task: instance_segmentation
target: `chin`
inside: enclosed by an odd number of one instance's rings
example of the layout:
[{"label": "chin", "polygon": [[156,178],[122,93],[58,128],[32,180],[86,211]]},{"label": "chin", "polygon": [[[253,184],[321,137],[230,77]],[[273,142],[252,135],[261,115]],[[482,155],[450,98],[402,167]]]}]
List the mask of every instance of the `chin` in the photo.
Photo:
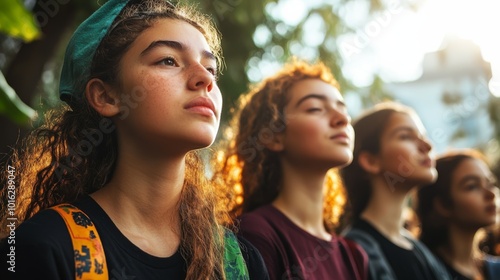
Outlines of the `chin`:
[{"label": "chin", "polygon": [[352,154],[348,155],[347,155],[341,158],[337,158],[336,160],[333,164],[332,168],[342,168],[347,166],[352,163],[353,158]]},{"label": "chin", "polygon": [[185,138],[186,143],[191,143],[199,149],[200,148],[204,148],[210,146],[214,143],[216,136],[217,130],[199,130],[196,132],[192,133],[188,135],[186,135],[186,140]]},{"label": "chin", "polygon": [[437,179],[437,172],[435,168],[430,169],[432,170],[428,170],[424,172],[423,171],[417,179],[416,177],[416,181],[418,181],[418,184],[430,184],[434,183]]},{"label": "chin", "polygon": [[[212,139],[208,139],[205,141],[201,141],[193,142],[194,149],[202,149],[208,147],[212,145],[214,141],[214,138],[210,138]],[[199,140],[201,140],[200,138]]]}]

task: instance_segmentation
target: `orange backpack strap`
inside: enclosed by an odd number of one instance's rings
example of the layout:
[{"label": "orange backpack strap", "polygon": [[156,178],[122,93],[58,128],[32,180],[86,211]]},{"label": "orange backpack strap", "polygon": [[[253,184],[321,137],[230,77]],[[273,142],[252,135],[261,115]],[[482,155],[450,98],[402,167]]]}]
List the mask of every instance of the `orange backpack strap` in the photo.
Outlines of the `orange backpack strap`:
[{"label": "orange backpack strap", "polygon": [[104,250],[99,236],[94,224],[85,213],[76,207],[70,204],[62,204],[50,208],[59,213],[64,220],[72,240],[75,262],[75,279],[80,280],[92,279],[93,280],[108,280],[108,274]]}]

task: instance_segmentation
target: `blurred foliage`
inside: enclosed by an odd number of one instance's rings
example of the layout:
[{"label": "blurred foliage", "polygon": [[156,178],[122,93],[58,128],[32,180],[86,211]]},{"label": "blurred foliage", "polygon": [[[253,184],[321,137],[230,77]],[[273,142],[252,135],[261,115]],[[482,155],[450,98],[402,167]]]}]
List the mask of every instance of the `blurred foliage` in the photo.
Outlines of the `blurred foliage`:
[{"label": "blurred foliage", "polygon": [[0,72],[0,113],[5,114],[11,118],[15,122],[20,125],[24,125],[30,122],[36,116],[36,112],[31,108],[22,102],[16,94],[15,92],[7,83],[2,72]]},{"label": "blurred foliage", "polygon": [[40,36],[40,31],[37,25],[34,20],[34,17],[32,13],[26,9],[20,0],[5,0],[0,2],[0,32],[8,35],[14,37],[19,38],[27,42],[31,41],[35,39]]},{"label": "blurred foliage", "polygon": [[[2,1],[0,4],[0,32],[12,37],[21,39],[26,42],[32,41],[40,36],[40,31],[34,20],[33,16],[23,5],[20,1],[15,0],[13,1]],[[15,91],[8,84],[2,72],[0,72],[0,114],[5,114],[15,122],[20,125],[25,125],[36,116],[35,111],[20,100]]]}]

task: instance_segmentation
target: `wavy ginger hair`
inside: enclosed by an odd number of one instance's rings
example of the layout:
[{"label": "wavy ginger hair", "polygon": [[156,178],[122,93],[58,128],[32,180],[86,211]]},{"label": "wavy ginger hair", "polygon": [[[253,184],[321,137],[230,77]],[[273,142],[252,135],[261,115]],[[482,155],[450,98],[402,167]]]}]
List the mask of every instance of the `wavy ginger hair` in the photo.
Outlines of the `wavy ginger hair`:
[{"label": "wavy ginger hair", "polygon": [[[295,59],[283,67],[278,73],[264,80],[248,92],[240,97],[237,111],[233,110],[233,118],[224,133],[224,139],[214,161],[214,171],[213,180],[224,203],[221,207],[227,207],[233,218],[267,204],[271,203],[279,194],[282,181],[281,165],[279,159],[279,153],[266,149],[266,143],[270,142],[275,134],[283,132],[286,128],[286,122],[284,116],[284,109],[288,102],[288,91],[297,82],[308,79],[318,79],[339,88],[338,83],[330,71],[323,63],[311,64]],[[324,222],[328,231],[334,232],[345,203],[345,196],[343,187],[337,171],[333,169],[327,172],[325,183]]]},{"label": "wavy ginger hair", "polygon": [[[65,106],[51,113],[43,126],[33,131],[13,153],[9,164],[14,167],[18,175],[17,186],[16,213],[19,223],[28,219],[38,212],[57,204],[70,203],[103,187],[112,178],[118,155],[118,142],[116,130],[111,129],[112,121],[102,117],[91,107],[85,98],[74,98],[68,101],[71,107]],[[218,217],[224,217],[224,213],[215,212],[216,197],[205,176],[203,162],[196,151],[190,151],[186,157],[185,182],[177,209],[181,219],[181,238],[180,251],[187,264],[187,279],[225,279],[223,263],[223,229],[219,224]],[[220,67],[222,63],[220,36],[210,19],[189,6],[174,6],[165,0],[130,0],[114,21],[113,27],[101,41],[92,61],[89,79],[98,78],[115,86],[121,84],[119,71],[121,58],[138,36],[160,19],[173,19],[187,22],[199,30],[204,36]],[[8,234],[6,225],[7,219],[8,196],[7,187],[0,191],[0,222],[1,226],[0,234]],[[102,139],[82,154],[81,146],[91,133],[102,133]],[[6,178],[1,177],[0,182],[2,186],[7,186]],[[108,133],[102,131],[103,125]]]}]

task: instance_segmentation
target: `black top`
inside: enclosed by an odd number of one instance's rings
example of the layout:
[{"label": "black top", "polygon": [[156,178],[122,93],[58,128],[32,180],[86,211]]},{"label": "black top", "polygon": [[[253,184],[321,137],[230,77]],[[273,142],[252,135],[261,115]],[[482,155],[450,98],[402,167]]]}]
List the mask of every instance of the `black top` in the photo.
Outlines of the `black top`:
[{"label": "black top", "polygon": [[[2,240],[0,244],[0,279],[39,279],[62,280],[75,279],[75,265],[72,246],[72,242],[65,223],[61,216],[54,210],[43,210],[30,219],[21,224],[15,232],[15,244],[9,243],[9,239]],[[110,279],[185,279],[187,265],[179,251],[170,256],[165,258],[153,256],[143,251],[132,243],[123,235],[104,211],[91,197],[88,196],[73,204],[87,214],[98,230],[104,249]],[[241,250],[247,265],[251,279],[268,279],[267,271],[259,253],[250,243],[243,238],[239,238]],[[12,259],[12,248],[15,254],[14,262],[8,263]],[[15,272],[11,272],[13,263]]]},{"label": "black top", "polygon": [[[483,261],[483,273],[485,280],[496,280],[500,279],[500,258],[495,256],[487,255]],[[475,280],[462,274],[456,270],[444,260],[438,256],[439,260],[441,261],[453,280]]]},{"label": "black top", "polygon": [[[454,268],[444,261],[445,260],[440,259],[453,280],[473,280],[475,279],[471,278],[465,276],[459,272],[454,269]],[[487,277],[486,279],[488,279]]]},{"label": "black top", "polygon": [[352,228],[366,232],[378,243],[389,265],[393,271],[396,279],[405,280],[423,280],[434,279],[433,274],[430,267],[429,267],[418,258],[414,247],[411,251],[398,246],[393,243],[384,236],[370,224],[363,220],[358,220],[353,224]]}]

